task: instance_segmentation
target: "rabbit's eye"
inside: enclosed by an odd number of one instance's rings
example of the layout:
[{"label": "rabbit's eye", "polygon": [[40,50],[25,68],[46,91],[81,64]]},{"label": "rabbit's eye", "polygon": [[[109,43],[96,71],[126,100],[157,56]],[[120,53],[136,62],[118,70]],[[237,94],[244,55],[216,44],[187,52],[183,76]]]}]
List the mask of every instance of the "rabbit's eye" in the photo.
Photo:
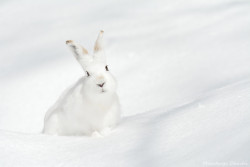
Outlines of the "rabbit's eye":
[{"label": "rabbit's eye", "polygon": [[90,75],[88,71],[87,72],[86,70],[87,76],[91,76]]},{"label": "rabbit's eye", "polygon": [[109,71],[108,66],[107,64],[105,67],[106,71]]}]

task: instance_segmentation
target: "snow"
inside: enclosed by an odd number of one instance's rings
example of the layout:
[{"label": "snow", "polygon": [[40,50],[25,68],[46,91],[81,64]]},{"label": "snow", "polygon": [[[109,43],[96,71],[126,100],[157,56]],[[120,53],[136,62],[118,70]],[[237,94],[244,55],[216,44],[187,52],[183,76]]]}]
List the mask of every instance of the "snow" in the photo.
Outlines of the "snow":
[{"label": "snow", "polygon": [[[250,116],[250,46],[250,2],[245,0],[195,0],[117,1],[112,0],[91,2],[87,1],[39,1],[23,0],[21,1],[1,1],[0,10],[1,16],[0,20],[1,30],[0,53],[0,166],[135,166],[230,166],[250,166],[250,124],[249,120]],[[94,138],[82,136],[69,137],[41,135],[43,120],[46,112],[64,90],[76,82],[84,73],[66,46],[64,41],[71,39],[79,42],[89,50],[91,50],[100,28],[105,30],[106,51],[110,71],[116,76],[119,84],[118,93],[121,101],[123,118],[119,126],[109,135],[102,138]]]}]

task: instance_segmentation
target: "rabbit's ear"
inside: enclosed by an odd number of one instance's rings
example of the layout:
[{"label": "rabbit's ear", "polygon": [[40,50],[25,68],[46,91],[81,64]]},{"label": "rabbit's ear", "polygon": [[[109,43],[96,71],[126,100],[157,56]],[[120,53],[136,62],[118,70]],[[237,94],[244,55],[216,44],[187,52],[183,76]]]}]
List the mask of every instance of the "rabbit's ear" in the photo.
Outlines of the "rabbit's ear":
[{"label": "rabbit's ear", "polygon": [[104,31],[102,29],[99,34],[95,43],[94,50],[94,60],[97,61],[106,62],[106,59],[104,53],[104,48],[103,35]]},{"label": "rabbit's ear", "polygon": [[86,68],[91,61],[93,61],[93,59],[91,55],[89,55],[87,50],[80,45],[71,40],[67,40],[66,43],[69,47],[73,53],[75,57],[83,68],[86,69]]}]

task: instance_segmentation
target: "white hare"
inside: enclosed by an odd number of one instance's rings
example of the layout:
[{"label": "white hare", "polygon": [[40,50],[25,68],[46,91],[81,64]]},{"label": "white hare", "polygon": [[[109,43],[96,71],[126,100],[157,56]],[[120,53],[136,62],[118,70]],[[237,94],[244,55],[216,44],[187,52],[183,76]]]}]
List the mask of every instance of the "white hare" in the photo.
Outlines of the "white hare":
[{"label": "white hare", "polygon": [[91,135],[95,134],[99,135],[103,135],[108,132],[112,128],[116,126],[120,118],[120,108],[119,99],[116,93],[117,82],[110,72],[106,63],[106,59],[104,54],[103,41],[103,31],[101,31],[95,43],[93,55],[89,54],[87,50],[78,44],[71,40],[66,41],[66,43],[72,51],[74,55],[86,73],[86,76],[82,77],[72,88],[68,89],[48,111],[45,116],[43,133],[57,135]]}]

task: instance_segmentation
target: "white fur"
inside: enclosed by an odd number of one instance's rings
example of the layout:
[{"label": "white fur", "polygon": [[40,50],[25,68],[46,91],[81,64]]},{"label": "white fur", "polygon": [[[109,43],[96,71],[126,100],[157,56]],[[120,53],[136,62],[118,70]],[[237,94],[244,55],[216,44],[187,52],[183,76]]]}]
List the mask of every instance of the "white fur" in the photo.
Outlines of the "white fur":
[{"label": "white fur", "polygon": [[[46,114],[45,119],[43,133],[57,135],[92,135],[97,133],[103,135],[112,128],[116,126],[120,118],[120,109],[119,100],[115,90],[117,85],[116,81],[110,72],[105,70],[106,63],[106,59],[104,54],[102,38],[103,34],[103,31],[101,31],[96,41],[94,55],[88,54],[85,49],[72,41],[68,41],[66,42],[73,52],[76,58],[85,71],[87,71],[91,75],[80,78],[78,82],[65,92],[54,105]],[[106,83],[101,87],[96,84]]]}]

